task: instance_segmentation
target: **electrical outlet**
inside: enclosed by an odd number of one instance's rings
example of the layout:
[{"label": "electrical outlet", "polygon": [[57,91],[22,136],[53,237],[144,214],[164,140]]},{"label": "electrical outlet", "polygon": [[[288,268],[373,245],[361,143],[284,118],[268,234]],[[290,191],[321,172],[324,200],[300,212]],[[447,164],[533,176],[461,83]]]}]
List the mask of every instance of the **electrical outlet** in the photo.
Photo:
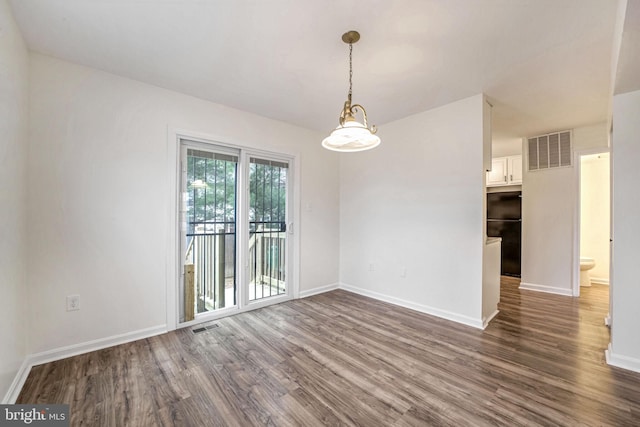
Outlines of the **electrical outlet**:
[{"label": "electrical outlet", "polygon": [[80,308],[80,296],[78,295],[68,295],[66,299],[66,310],[68,311],[72,311],[79,310]]},{"label": "electrical outlet", "polygon": [[373,263],[369,263],[369,271],[372,272],[374,271],[374,265]]}]

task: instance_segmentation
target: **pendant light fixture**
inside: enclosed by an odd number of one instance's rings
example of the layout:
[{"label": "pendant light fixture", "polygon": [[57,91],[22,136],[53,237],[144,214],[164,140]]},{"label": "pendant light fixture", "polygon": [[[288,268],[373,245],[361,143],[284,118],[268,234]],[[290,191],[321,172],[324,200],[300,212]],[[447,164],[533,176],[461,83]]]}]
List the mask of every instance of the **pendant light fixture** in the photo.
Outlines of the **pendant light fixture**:
[{"label": "pendant light fixture", "polygon": [[[322,146],[330,150],[342,152],[354,152],[368,150],[374,148],[380,144],[380,138],[374,134],[377,130],[375,124],[369,128],[365,108],[358,104],[352,104],[352,56],[353,44],[357,42],[360,38],[360,34],[356,31],[350,31],[342,35],[342,40],[349,45],[349,90],[347,99],[340,114],[338,127],[333,130],[329,136],[322,141]],[[358,111],[362,111],[363,123],[356,120],[354,116]]]}]

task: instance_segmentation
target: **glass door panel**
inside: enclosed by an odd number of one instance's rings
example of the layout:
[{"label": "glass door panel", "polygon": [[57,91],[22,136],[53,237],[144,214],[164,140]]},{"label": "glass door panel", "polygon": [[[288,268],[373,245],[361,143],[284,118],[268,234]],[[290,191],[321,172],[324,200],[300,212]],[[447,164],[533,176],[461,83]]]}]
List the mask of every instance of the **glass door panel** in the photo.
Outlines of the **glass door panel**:
[{"label": "glass door panel", "polygon": [[184,147],[183,160],[186,164],[183,168],[184,219],[183,223],[184,301],[184,321],[192,320],[194,315],[231,307],[237,304],[236,261],[236,210],[238,156],[220,152]]},{"label": "glass door panel", "polygon": [[287,290],[287,223],[288,199],[287,195],[288,163],[284,162],[250,157],[249,166],[249,221],[248,264],[249,268],[248,281],[248,297],[250,301],[286,294]]}]

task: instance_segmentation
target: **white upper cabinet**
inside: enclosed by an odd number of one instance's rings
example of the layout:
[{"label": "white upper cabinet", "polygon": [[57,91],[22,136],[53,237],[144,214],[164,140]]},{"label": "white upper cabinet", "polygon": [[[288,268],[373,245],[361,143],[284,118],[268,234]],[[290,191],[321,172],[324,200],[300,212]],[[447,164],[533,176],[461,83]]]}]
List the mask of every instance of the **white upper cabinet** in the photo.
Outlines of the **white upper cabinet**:
[{"label": "white upper cabinet", "polygon": [[522,170],[523,166],[522,161],[522,155],[512,156],[508,157],[508,165],[509,181],[508,179],[510,185],[518,185],[522,184]]},{"label": "white upper cabinet", "polygon": [[522,158],[521,154],[516,156],[512,156],[496,158],[492,159],[492,167],[491,171],[487,172],[487,176],[486,180],[487,186],[522,185]]},{"label": "white upper cabinet", "polygon": [[506,157],[492,159],[492,165],[491,169],[487,174],[487,186],[502,185],[507,185],[508,174],[507,170],[508,164]]}]

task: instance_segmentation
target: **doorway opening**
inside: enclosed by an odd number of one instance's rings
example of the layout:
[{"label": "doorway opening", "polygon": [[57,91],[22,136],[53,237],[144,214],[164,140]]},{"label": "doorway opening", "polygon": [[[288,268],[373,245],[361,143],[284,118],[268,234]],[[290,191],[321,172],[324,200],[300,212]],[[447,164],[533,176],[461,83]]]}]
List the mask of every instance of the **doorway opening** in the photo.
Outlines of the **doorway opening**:
[{"label": "doorway opening", "polygon": [[598,294],[600,298],[609,300],[610,264],[610,255],[611,205],[610,154],[608,150],[580,153],[578,165],[579,177],[578,229],[576,269],[578,280],[574,281],[574,295],[578,296],[582,293],[586,292]]},{"label": "doorway opening", "polygon": [[610,168],[608,152],[580,155],[580,237],[579,254],[582,261],[582,276],[581,287],[589,287],[592,283],[609,285],[610,233]]}]

